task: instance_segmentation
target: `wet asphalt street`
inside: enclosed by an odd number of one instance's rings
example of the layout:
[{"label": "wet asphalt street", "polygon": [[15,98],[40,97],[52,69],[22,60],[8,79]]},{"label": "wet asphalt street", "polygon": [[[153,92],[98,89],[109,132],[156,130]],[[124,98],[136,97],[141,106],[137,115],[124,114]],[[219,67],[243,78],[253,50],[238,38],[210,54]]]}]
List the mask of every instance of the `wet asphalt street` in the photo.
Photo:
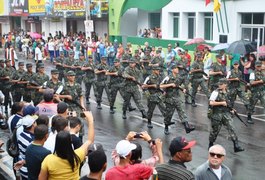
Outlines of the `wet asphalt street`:
[{"label": "wet asphalt street", "polygon": [[[147,120],[141,118],[141,113],[137,110],[132,112],[128,112],[126,121],[122,119],[122,100],[119,94],[115,104],[116,108],[116,114],[110,114],[106,94],[104,94],[102,110],[96,109],[95,97],[94,97],[92,92],[91,97],[91,103],[88,107],[93,113],[95,121],[95,128],[96,132],[95,141],[103,145],[108,158],[108,168],[112,167],[113,163],[111,160],[111,152],[115,147],[116,143],[120,140],[125,138],[129,131],[137,131],[135,132],[147,131],[153,139],[158,138],[162,139],[163,145],[164,158],[166,162],[170,157],[168,150],[169,143],[175,136],[185,136],[189,141],[194,139],[197,141],[197,145],[192,149],[193,158],[192,162],[186,163],[188,170],[194,171],[201,164],[207,160],[208,152],[207,154],[209,132],[210,128],[210,122],[207,116],[207,110],[208,102],[207,97],[200,93],[196,96],[198,105],[195,109],[190,105],[183,104],[191,124],[195,126],[196,130],[187,135],[180,121],[176,112],[173,117],[173,119],[176,123],[175,125],[171,126],[169,135],[164,135],[163,117],[157,107],[154,113],[153,119],[154,128],[150,130],[146,127],[147,123]],[[234,118],[234,124],[239,140],[241,146],[245,148],[245,152],[235,153],[233,151],[233,144],[229,137],[226,129],[222,128],[216,142],[224,146],[227,152],[227,156],[224,163],[231,169],[233,175],[233,179],[238,180],[263,180],[265,176],[264,166],[265,160],[265,140],[264,142],[265,133],[264,129],[265,125],[265,111],[259,104],[253,117],[255,124],[245,127],[238,119]],[[14,178],[11,167],[12,163],[12,158],[7,155],[7,153],[2,153],[0,156],[0,179],[7,179],[9,180]],[[246,121],[245,109],[241,102],[237,101],[235,107],[243,120]],[[143,146],[143,158],[148,158],[151,154],[147,143],[142,141],[141,139],[136,139]],[[0,136],[5,142],[8,136],[8,131],[0,130]],[[46,71],[50,76],[50,70],[54,67],[46,60]],[[89,172],[87,165],[84,165],[82,169],[82,175],[83,175]],[[145,97],[143,99],[144,105],[147,109]],[[136,107],[134,103],[131,104]]]}]

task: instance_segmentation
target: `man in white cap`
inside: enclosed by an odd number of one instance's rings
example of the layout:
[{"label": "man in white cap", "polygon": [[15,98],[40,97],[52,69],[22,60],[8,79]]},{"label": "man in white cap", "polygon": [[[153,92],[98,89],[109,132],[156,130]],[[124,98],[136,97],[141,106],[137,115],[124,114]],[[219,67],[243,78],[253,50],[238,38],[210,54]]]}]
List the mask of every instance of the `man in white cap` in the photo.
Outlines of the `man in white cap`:
[{"label": "man in white cap", "polygon": [[105,179],[108,180],[114,180],[112,179],[119,180],[124,180],[124,179],[128,180],[132,180],[149,179],[153,172],[153,168],[152,167],[141,164],[136,164],[132,165],[130,164],[131,152],[132,150],[136,149],[136,145],[131,143],[127,140],[122,140],[117,143],[116,148],[115,148],[117,153],[120,157],[120,161],[118,165],[112,168],[107,171]]}]

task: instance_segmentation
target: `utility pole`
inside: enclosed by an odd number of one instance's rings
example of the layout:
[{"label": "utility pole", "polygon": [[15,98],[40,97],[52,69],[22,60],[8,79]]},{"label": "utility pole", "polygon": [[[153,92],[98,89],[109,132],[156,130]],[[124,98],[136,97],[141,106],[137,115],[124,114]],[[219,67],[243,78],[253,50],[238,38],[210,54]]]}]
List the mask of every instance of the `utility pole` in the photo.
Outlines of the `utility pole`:
[{"label": "utility pole", "polygon": [[[90,10],[90,5],[91,1],[90,0],[86,0],[86,9],[85,7],[86,15],[86,20],[84,24],[85,24],[86,38],[89,37],[91,37],[91,28],[94,28],[89,26],[91,26],[91,22],[90,19],[91,21]],[[93,27],[93,22],[92,25]]]}]

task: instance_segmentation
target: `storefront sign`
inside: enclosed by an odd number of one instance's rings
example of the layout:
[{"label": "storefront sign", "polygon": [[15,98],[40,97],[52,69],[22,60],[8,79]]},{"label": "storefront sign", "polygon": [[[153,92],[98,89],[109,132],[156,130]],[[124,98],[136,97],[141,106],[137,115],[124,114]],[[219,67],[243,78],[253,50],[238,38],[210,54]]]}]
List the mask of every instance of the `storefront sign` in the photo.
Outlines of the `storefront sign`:
[{"label": "storefront sign", "polygon": [[20,0],[12,0],[8,1],[10,2],[10,15],[13,16],[27,16],[29,15],[28,10],[28,0],[18,1]]},{"label": "storefront sign", "polygon": [[85,1],[87,0],[75,0],[71,1],[67,0],[54,0],[53,8],[54,12],[59,11],[85,11]]},{"label": "storefront sign", "polygon": [[4,0],[0,0],[0,5],[1,3],[0,10],[0,15],[4,15],[4,10],[5,4]]},{"label": "storefront sign", "polygon": [[45,0],[30,0],[29,3],[29,13],[32,14],[44,14],[45,12]]}]

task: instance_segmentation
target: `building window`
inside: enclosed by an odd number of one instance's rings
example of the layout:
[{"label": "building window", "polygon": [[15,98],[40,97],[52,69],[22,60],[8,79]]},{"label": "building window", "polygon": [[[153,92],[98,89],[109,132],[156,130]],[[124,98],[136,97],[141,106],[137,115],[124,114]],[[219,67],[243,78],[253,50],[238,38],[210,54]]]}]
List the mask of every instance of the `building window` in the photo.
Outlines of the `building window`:
[{"label": "building window", "polygon": [[196,20],[195,17],[196,19],[195,13],[188,13],[188,39],[193,39],[195,35]]},{"label": "building window", "polygon": [[173,13],[173,36],[174,38],[178,38],[179,36],[179,13]]},{"label": "building window", "polygon": [[264,16],[265,14],[263,13],[242,13],[242,18],[241,23],[244,24],[263,24],[265,23],[264,20]]},{"label": "building window", "polygon": [[156,27],[160,27],[160,13],[150,13],[149,16],[150,28],[152,29]]},{"label": "building window", "polygon": [[213,40],[213,13],[205,13],[204,16],[204,39],[207,40]]}]

